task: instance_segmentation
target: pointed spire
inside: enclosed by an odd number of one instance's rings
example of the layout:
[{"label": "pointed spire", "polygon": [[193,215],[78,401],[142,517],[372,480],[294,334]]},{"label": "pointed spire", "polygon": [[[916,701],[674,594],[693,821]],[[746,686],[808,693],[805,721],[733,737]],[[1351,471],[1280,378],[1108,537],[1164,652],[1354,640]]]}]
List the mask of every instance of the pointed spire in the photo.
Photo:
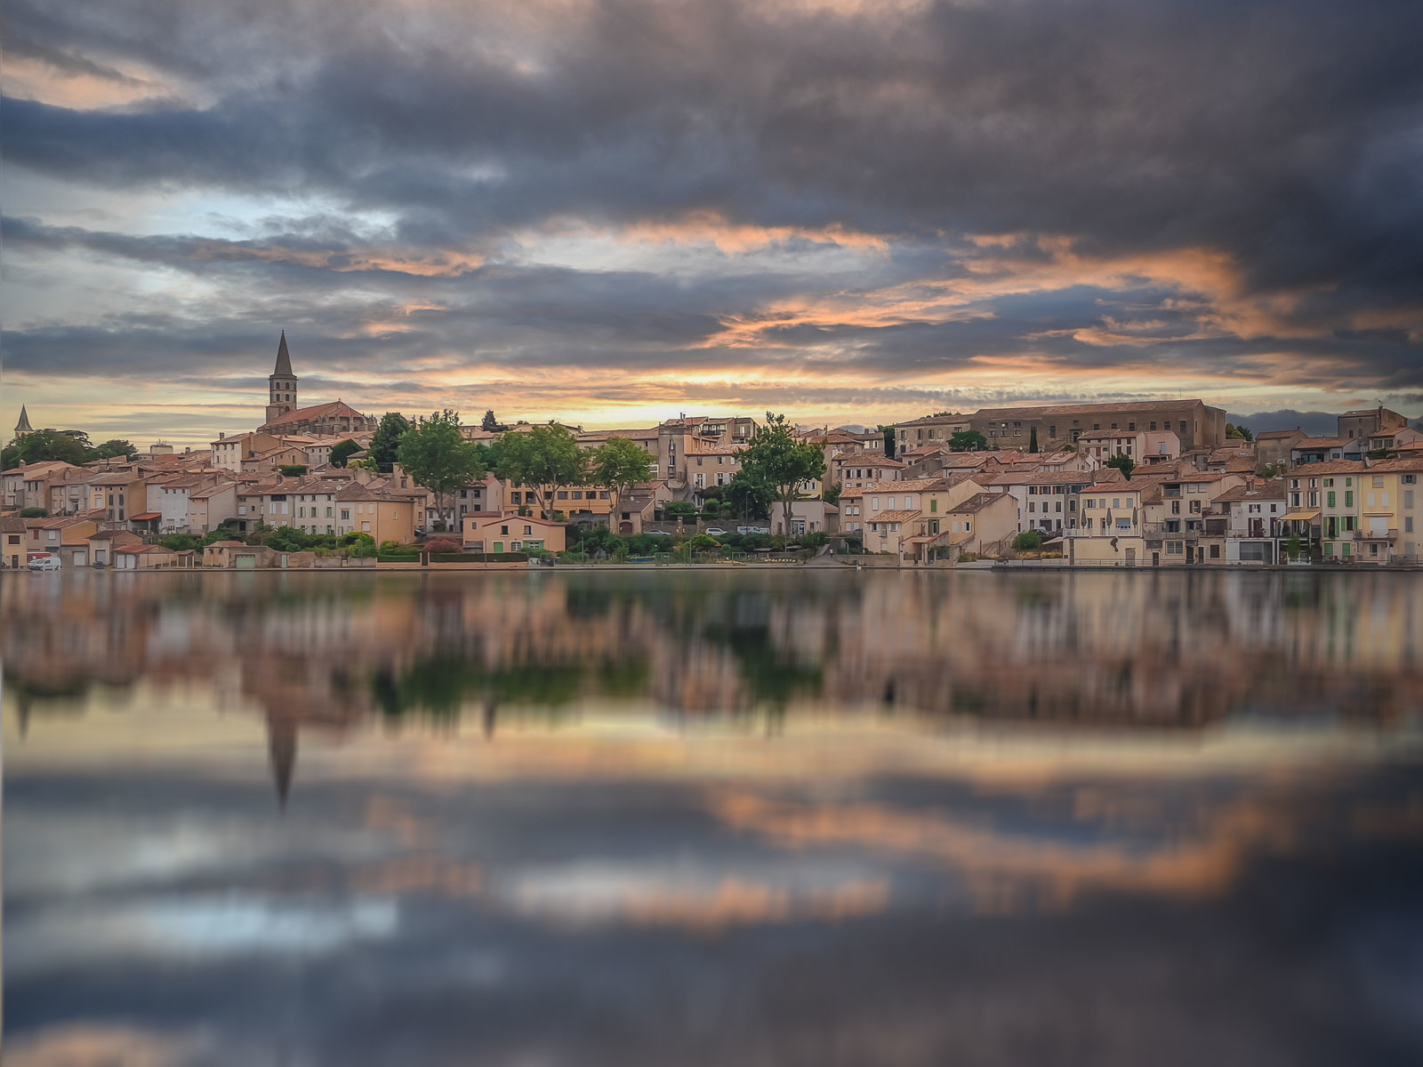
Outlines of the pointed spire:
[{"label": "pointed spire", "polygon": [[283,329],[281,334],[275,367],[274,376],[294,377]]},{"label": "pointed spire", "polygon": [[22,432],[26,433],[33,432],[28,417],[25,405],[23,403],[18,422],[14,431],[18,433]]}]

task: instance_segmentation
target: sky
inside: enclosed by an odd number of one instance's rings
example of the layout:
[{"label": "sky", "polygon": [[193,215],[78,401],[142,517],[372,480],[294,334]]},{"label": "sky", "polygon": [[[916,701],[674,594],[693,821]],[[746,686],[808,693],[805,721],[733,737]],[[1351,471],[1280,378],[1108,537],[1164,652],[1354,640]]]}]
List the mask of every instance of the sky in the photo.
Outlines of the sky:
[{"label": "sky", "polygon": [[3,27],[3,387],[0,427],[7,437],[23,401],[35,426],[79,426],[95,437],[198,444],[260,423],[279,333],[285,329],[304,404],[340,398],[368,412],[439,410],[616,428],[688,413],[789,413],[802,424],[872,423],[1013,402],[1199,396],[1232,412],[1335,411],[1382,402],[1413,417],[1423,412],[1423,8],[1410,0],[1345,5],[1319,0],[434,0],[106,0],[8,0]]}]

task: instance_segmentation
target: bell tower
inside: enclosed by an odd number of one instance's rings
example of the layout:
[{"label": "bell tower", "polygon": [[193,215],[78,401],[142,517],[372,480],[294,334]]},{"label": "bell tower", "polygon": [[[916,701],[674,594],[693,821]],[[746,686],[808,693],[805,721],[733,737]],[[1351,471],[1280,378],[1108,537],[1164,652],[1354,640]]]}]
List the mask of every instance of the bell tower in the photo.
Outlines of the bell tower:
[{"label": "bell tower", "polygon": [[293,372],[284,332],[283,330],[279,344],[274,372],[269,377],[269,402],[266,408],[266,422],[269,423],[297,407],[297,377]]}]

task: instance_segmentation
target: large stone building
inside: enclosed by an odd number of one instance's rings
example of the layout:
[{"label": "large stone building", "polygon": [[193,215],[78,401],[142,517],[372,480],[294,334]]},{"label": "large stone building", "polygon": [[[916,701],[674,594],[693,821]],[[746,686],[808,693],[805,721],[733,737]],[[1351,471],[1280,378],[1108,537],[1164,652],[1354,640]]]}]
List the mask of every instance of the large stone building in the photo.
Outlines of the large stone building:
[{"label": "large stone building", "polygon": [[1347,440],[1358,438],[1367,438],[1388,430],[1402,429],[1408,427],[1408,420],[1406,416],[1380,405],[1374,408],[1348,411],[1339,416],[1337,437]]},{"label": "large stone building", "polygon": [[258,430],[282,435],[305,434],[330,435],[376,430],[378,419],[361,413],[340,400],[304,408],[298,407],[298,379],[293,370],[283,330],[280,338],[274,371],[269,377],[269,395],[264,424]]},{"label": "large stone building", "polygon": [[1093,404],[1070,404],[982,409],[972,414],[941,414],[897,424],[896,433],[901,451],[929,441],[945,441],[957,430],[974,430],[984,435],[990,449],[1028,449],[1035,433],[1040,451],[1056,451],[1066,445],[1075,445],[1082,435],[1110,431],[1137,432],[1173,431],[1180,440],[1181,451],[1218,448],[1225,444],[1225,410],[1205,405],[1200,399]]}]

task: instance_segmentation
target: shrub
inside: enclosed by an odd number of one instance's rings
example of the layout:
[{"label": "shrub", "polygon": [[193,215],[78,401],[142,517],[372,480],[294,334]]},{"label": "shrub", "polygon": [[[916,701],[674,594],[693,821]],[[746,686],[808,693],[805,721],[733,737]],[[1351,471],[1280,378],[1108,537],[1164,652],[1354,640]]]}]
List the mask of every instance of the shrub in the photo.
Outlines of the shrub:
[{"label": "shrub", "polygon": [[1014,549],[1021,552],[1032,551],[1039,549],[1045,540],[1041,530],[1029,530],[1016,536],[1013,542]]}]

